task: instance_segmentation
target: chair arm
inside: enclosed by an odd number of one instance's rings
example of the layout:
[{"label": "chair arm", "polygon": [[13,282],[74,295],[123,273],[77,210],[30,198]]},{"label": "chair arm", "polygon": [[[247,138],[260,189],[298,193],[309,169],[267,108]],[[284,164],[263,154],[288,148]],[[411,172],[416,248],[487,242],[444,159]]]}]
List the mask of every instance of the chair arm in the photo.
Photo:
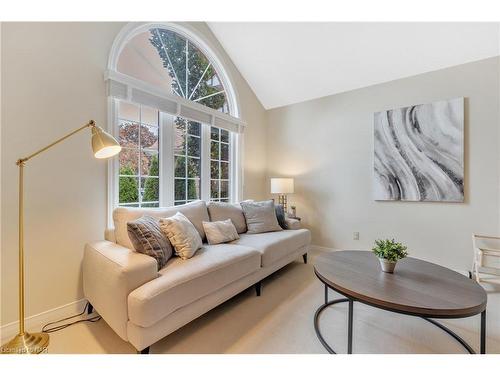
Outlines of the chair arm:
[{"label": "chair arm", "polygon": [[477,249],[485,253],[485,254],[488,253],[494,254],[494,256],[500,256],[500,247],[499,249],[495,248],[479,247],[477,247]]},{"label": "chair arm", "polygon": [[122,339],[127,340],[127,326],[128,316],[127,299],[129,294],[140,286],[158,277],[157,264],[155,259],[146,255],[138,253],[110,241],[100,241],[86,244],[84,252],[83,265],[83,288],[85,296],[103,318],[115,331]]},{"label": "chair arm", "polygon": [[485,239],[487,239],[500,240],[500,237],[495,236],[485,235],[474,234],[473,237]]}]

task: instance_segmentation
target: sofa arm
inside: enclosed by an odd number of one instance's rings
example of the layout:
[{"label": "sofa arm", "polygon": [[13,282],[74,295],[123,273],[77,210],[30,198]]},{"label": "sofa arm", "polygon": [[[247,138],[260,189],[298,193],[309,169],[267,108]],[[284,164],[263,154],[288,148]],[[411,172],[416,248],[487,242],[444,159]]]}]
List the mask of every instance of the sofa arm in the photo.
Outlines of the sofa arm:
[{"label": "sofa arm", "polygon": [[287,228],[292,230],[301,229],[301,225],[300,220],[287,217],[286,216],[285,221],[287,225]]},{"label": "sofa arm", "polygon": [[122,339],[127,340],[127,324],[128,318],[127,299],[129,294],[138,287],[158,277],[157,264],[155,259],[146,255],[138,253],[110,241],[99,241],[87,244],[84,251],[83,266],[83,285],[84,295],[104,319]]}]

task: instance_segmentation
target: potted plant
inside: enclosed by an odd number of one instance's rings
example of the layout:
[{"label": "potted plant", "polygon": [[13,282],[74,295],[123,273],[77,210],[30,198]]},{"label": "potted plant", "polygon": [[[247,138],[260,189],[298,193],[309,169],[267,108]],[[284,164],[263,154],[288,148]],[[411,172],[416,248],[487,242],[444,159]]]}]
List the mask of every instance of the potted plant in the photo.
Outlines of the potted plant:
[{"label": "potted plant", "polygon": [[400,243],[395,241],[394,239],[390,240],[389,239],[383,240],[375,240],[375,245],[371,251],[378,257],[382,270],[383,271],[389,273],[393,273],[395,267],[398,260],[405,258],[408,254],[407,247]]}]

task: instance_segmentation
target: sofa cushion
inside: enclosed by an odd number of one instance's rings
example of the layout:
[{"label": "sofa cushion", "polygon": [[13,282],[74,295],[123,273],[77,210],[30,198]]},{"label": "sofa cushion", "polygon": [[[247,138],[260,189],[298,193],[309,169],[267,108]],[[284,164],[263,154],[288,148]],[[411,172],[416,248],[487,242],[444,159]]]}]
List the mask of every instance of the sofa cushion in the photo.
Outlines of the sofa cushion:
[{"label": "sofa cushion", "polygon": [[202,223],[204,221],[209,221],[208,213],[205,202],[201,201],[195,201],[184,205],[162,208],[139,208],[119,207],[114,210],[113,215],[116,243],[129,249],[134,250],[134,248],[128,236],[127,229],[127,222],[135,220],[145,215],[158,218],[174,216],[178,211],[185,215],[195,227],[203,240],[205,239],[205,235]]},{"label": "sofa cushion", "polygon": [[241,234],[239,240],[233,242],[231,243],[246,246],[256,249],[262,254],[262,267],[266,267],[271,265],[280,259],[304,246],[309,245],[311,240],[310,231],[306,229],[299,229],[297,230],[286,230],[275,232],[271,232],[255,234]]},{"label": "sofa cushion", "polygon": [[208,212],[210,217],[210,221],[221,221],[231,219],[238,233],[243,233],[247,231],[247,226],[244,214],[242,209],[239,203],[235,204],[226,203],[222,202],[210,202],[207,204]]},{"label": "sofa cushion", "polygon": [[276,214],[273,200],[266,200],[268,201],[254,202],[240,202],[246,221],[248,230],[247,233],[255,234],[259,233],[277,231],[281,231],[282,229],[279,225]]},{"label": "sofa cushion", "polygon": [[145,284],[133,291],[128,298],[129,318],[134,324],[144,327],[151,326],[169,314],[182,307],[260,269],[261,259],[260,253],[256,250],[248,247],[231,244],[221,244],[217,245],[204,245],[193,257],[186,261],[175,257],[170,259],[165,267],[159,271],[160,277]]}]

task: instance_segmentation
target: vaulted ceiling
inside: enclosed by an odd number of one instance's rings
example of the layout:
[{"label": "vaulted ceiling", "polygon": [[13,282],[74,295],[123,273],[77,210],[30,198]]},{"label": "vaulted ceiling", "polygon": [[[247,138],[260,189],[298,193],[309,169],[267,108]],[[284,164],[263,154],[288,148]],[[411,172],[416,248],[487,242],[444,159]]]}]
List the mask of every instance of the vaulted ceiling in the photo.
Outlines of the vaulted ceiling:
[{"label": "vaulted ceiling", "polygon": [[224,23],[212,22],[209,26],[266,109],[282,106],[431,71],[499,55],[500,43],[500,27],[498,23],[271,23]]}]

